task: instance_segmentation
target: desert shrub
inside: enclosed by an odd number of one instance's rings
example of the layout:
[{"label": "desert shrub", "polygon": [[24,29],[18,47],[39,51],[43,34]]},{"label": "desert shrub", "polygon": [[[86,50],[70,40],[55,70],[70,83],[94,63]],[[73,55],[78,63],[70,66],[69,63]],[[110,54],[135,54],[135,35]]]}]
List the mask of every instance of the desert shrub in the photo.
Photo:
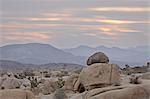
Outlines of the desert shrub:
[{"label": "desert shrub", "polygon": [[35,76],[35,74],[31,71],[24,71],[24,75],[27,76]]},{"label": "desert shrub", "polygon": [[61,74],[64,76],[68,76],[68,71],[61,71]]},{"label": "desert shrub", "polygon": [[18,73],[20,74],[14,74],[14,76],[15,78],[20,79],[26,78],[26,76],[22,74]]},{"label": "desert shrub", "polygon": [[140,76],[138,76],[132,75],[130,79],[130,83],[133,84],[140,84],[141,83],[139,79]]},{"label": "desert shrub", "polygon": [[50,78],[51,76],[51,74],[45,74],[45,78]]},{"label": "desert shrub", "polygon": [[38,82],[36,78],[32,78],[32,80],[30,76],[30,79],[29,79],[31,83],[31,88],[34,88],[38,86]]},{"label": "desert shrub", "polygon": [[61,71],[61,73],[59,73],[55,76],[57,77],[61,77],[60,78],[64,76],[68,76],[68,72],[66,71]]},{"label": "desert shrub", "polygon": [[19,79],[19,76],[15,74],[14,73],[14,77],[18,79]]},{"label": "desert shrub", "polygon": [[58,88],[62,88],[64,86],[65,82],[62,77],[59,77],[57,82]]},{"label": "desert shrub", "polygon": [[0,88],[3,90],[6,88],[3,86]]}]

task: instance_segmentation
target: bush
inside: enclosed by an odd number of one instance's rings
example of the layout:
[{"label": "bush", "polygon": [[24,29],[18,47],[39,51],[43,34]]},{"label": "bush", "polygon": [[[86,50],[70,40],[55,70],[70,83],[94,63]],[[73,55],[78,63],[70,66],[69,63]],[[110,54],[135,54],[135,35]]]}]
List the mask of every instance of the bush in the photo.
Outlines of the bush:
[{"label": "bush", "polygon": [[61,76],[60,79],[59,77],[57,82],[58,88],[62,88],[64,86],[65,82]]},{"label": "bush", "polygon": [[51,74],[45,74],[45,78],[50,78],[51,76]]},{"label": "bush", "polygon": [[130,83],[133,84],[140,84],[141,82],[139,80],[139,76],[132,75],[130,79]]}]

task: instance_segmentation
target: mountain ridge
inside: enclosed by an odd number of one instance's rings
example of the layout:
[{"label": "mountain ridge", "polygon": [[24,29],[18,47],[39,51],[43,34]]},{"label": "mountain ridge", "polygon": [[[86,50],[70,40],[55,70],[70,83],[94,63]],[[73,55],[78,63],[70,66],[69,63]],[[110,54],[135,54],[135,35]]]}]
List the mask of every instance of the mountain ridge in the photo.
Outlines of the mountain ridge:
[{"label": "mountain ridge", "polygon": [[[83,45],[80,45],[79,47],[67,49],[59,49],[49,44],[35,43],[29,43],[25,44],[15,44],[7,45],[0,47],[0,53],[1,51],[0,60],[10,60],[19,62],[24,63],[38,64],[57,63],[73,63],[78,64],[85,65],[86,63],[87,58],[94,53],[99,51],[103,52],[110,58],[110,62],[113,63],[115,63],[121,65],[129,64],[134,65],[142,65],[145,63],[150,60],[149,53],[146,52],[148,52],[145,48],[137,47],[125,49],[120,48],[116,47],[107,47],[102,45],[102,46],[95,47],[91,47]],[[142,49],[146,50],[147,51],[142,51]],[[137,48],[138,48],[138,50],[134,50]],[[146,48],[148,48],[147,46]]]},{"label": "mountain ridge", "polygon": [[62,62],[68,63],[66,62],[73,63],[77,63],[79,60],[80,62],[79,57],[77,59],[76,56],[75,56],[70,53],[62,51],[64,50],[58,49],[48,44],[34,43],[28,43],[26,44],[21,44],[9,45],[0,47],[1,55],[1,59],[6,60],[12,60],[24,63],[42,64],[49,63],[64,63]]}]

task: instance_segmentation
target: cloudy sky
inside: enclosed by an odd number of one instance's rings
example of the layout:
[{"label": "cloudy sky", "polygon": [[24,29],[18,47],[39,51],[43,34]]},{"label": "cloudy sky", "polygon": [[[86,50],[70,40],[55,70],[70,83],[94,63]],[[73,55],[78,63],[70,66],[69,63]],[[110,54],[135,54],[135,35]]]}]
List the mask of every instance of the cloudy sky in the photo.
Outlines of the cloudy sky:
[{"label": "cloudy sky", "polygon": [[124,47],[122,48],[144,45],[150,45],[150,28],[149,30],[150,22],[149,17],[150,9],[148,0],[1,0],[1,8],[0,12],[1,16],[0,17],[1,21],[0,28],[1,28],[0,35],[1,39],[0,41],[0,45],[12,44],[17,43],[27,43],[31,42],[46,43],[53,45],[59,48],[66,48],[75,47],[79,45],[86,45],[94,47],[96,46],[103,45],[111,47],[111,46],[120,47]]}]

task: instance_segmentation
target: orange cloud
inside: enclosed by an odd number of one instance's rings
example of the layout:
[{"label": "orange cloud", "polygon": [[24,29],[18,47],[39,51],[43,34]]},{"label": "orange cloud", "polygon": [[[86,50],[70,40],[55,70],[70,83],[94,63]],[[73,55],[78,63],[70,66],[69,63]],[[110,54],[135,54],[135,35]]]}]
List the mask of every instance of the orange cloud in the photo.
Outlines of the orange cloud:
[{"label": "orange cloud", "polygon": [[69,13],[45,13],[41,15],[45,16],[58,17],[70,17],[72,15]]},{"label": "orange cloud", "polygon": [[116,29],[116,31],[121,32],[140,32],[142,31],[130,29],[121,28],[117,28],[119,29]]},{"label": "orange cloud", "polygon": [[140,24],[149,24],[150,22],[150,21],[146,21],[136,20],[122,20],[108,19],[104,19],[102,20],[98,20],[98,22],[106,23],[113,24],[137,24],[135,23]]},{"label": "orange cloud", "polygon": [[54,18],[50,17],[52,18],[26,18],[26,20],[33,21],[59,21],[64,19],[62,18],[56,18],[52,17]]},{"label": "orange cloud", "polygon": [[150,7],[99,7],[95,8],[90,8],[90,10],[94,11],[107,12],[113,12],[111,11],[116,12],[150,12]]},{"label": "orange cloud", "polygon": [[5,40],[39,40],[46,41],[50,39],[49,35],[47,33],[41,32],[15,32],[13,33],[6,33],[2,35],[2,38]]},{"label": "orange cloud", "polygon": [[109,36],[113,37],[111,36],[116,37],[118,36],[117,33],[111,32],[102,32],[100,33],[108,36]]},{"label": "orange cloud", "polygon": [[77,18],[74,20],[78,21],[76,20],[83,22],[97,22],[102,23],[113,24],[117,24],[115,25],[120,24],[149,24],[150,22],[150,21],[146,20],[124,20],[116,19],[112,19],[104,17],[100,17],[98,16],[95,18]]},{"label": "orange cloud", "polygon": [[96,20],[99,22],[112,24],[128,24],[135,23],[133,21],[123,20],[118,20],[108,19],[105,19],[101,20]]},{"label": "orange cloud", "polygon": [[95,37],[97,37],[97,34],[91,33],[87,33],[83,35],[85,35]]},{"label": "orange cloud", "polygon": [[105,32],[108,32],[112,30],[110,28],[102,27],[103,28],[99,28],[97,29]]},{"label": "orange cloud", "polygon": [[141,32],[141,31],[133,29],[124,28],[117,26],[111,26],[107,27],[108,26],[104,27],[97,28],[97,29],[102,31],[105,32]]},{"label": "orange cloud", "polygon": [[31,24],[33,23],[27,24],[13,23],[9,23],[11,24],[2,24],[1,23],[0,28],[9,29],[13,29],[26,28],[32,28],[30,27],[35,28],[43,28],[46,27],[44,28],[49,27],[56,27],[63,26],[63,24]]}]

